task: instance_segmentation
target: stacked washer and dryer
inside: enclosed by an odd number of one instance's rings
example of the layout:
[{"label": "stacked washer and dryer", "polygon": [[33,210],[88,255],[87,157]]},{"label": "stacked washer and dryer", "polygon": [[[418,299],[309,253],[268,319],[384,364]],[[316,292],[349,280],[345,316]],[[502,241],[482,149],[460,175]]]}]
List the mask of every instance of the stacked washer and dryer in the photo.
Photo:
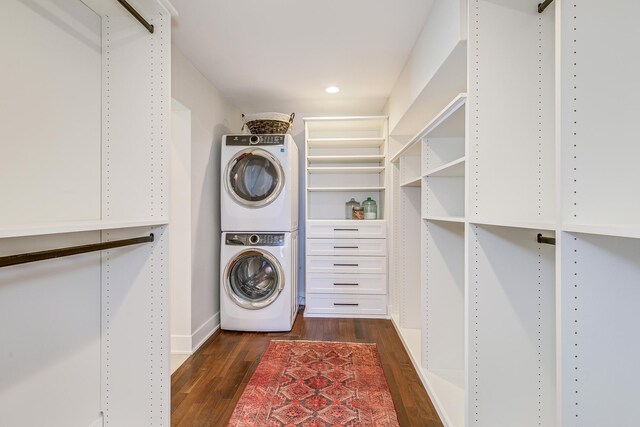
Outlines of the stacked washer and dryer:
[{"label": "stacked washer and dryer", "polygon": [[298,309],[298,150],[293,138],[287,134],[281,135],[269,134],[265,135],[227,135],[223,137],[221,156],[222,185],[221,198],[221,223],[222,227],[220,296],[221,304],[221,328],[226,330],[249,331],[290,331]]}]

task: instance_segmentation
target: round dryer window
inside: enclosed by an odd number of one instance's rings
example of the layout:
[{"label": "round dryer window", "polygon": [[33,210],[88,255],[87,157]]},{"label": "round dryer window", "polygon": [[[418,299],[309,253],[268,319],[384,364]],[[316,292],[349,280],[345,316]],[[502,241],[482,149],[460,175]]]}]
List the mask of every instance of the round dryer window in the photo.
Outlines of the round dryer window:
[{"label": "round dryer window", "polygon": [[285,176],[282,167],[276,158],[266,151],[259,149],[248,149],[238,153],[227,167],[227,178],[226,185],[229,192],[236,201],[245,206],[255,208],[266,206],[278,197],[283,188]]},{"label": "round dryer window", "polygon": [[230,298],[239,306],[249,309],[259,309],[268,306],[278,297],[284,286],[284,274],[280,264],[271,254],[258,250],[247,250],[238,254],[230,261],[225,270],[226,284],[226,290]]}]

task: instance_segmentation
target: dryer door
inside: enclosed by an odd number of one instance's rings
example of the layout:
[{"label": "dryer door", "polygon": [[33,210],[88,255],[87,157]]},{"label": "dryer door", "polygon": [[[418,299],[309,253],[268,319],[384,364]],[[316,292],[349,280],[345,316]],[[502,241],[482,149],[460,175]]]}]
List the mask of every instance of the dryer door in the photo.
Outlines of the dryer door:
[{"label": "dryer door", "polygon": [[254,148],[240,151],[229,163],[226,172],[226,188],[232,198],[242,205],[251,208],[259,208],[267,205],[277,198],[283,189],[285,176],[282,166],[274,156],[265,150]]},{"label": "dryer door", "polygon": [[224,275],[226,279],[224,285],[228,296],[240,307],[248,309],[261,309],[273,303],[284,289],[284,273],[280,264],[274,256],[267,252],[257,249],[249,249],[239,253],[227,264]]}]

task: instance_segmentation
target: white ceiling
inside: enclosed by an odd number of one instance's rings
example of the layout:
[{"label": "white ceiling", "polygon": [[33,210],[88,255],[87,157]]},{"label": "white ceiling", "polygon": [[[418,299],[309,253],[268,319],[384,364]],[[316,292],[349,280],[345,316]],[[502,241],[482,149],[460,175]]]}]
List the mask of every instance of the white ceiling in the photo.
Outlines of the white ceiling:
[{"label": "white ceiling", "polygon": [[[173,22],[173,42],[224,96],[244,112],[275,111],[290,111],[339,114],[367,114],[381,111],[402,69],[423,26],[433,0],[171,0],[179,14]],[[342,90],[338,95],[325,94],[324,87],[337,84]]]}]

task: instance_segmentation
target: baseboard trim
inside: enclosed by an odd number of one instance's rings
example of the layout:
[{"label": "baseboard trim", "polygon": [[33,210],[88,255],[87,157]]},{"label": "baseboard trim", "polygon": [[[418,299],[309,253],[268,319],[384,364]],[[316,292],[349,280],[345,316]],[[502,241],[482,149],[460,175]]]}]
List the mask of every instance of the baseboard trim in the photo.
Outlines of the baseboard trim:
[{"label": "baseboard trim", "polygon": [[206,321],[193,333],[192,338],[192,343],[196,343],[192,348],[192,354],[205,343],[204,342],[212,336],[220,327],[220,311]]},{"label": "baseboard trim", "polygon": [[171,335],[170,346],[171,354],[183,354],[190,355],[193,353],[192,348],[192,335]]},{"label": "baseboard trim", "polygon": [[191,355],[207,341],[220,327],[220,313],[218,312],[206,321],[191,335],[171,335],[171,354]]}]

